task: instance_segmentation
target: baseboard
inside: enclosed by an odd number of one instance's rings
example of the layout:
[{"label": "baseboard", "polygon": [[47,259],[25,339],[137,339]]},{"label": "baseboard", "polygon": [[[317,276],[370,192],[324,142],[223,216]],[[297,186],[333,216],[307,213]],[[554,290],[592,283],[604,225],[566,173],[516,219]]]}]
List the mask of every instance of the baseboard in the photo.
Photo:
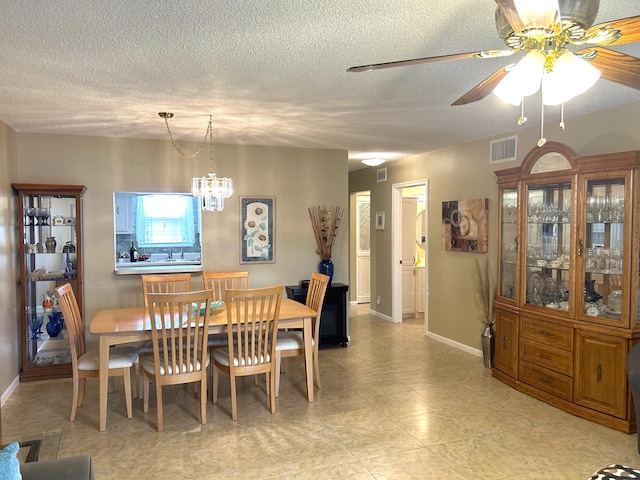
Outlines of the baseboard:
[{"label": "baseboard", "polygon": [[452,340],[446,337],[435,334],[431,332],[427,332],[425,335],[435,340],[459,349],[479,357],[483,357],[482,351],[478,349],[469,346]]},{"label": "baseboard", "polygon": [[1,397],[0,398],[0,406],[3,406],[8,399],[15,390],[19,384],[20,383],[19,376],[16,376],[5,392],[3,392]]},{"label": "baseboard", "polygon": [[370,309],[369,314],[387,321],[393,323],[393,321],[392,317],[389,316],[376,311],[372,309]]}]

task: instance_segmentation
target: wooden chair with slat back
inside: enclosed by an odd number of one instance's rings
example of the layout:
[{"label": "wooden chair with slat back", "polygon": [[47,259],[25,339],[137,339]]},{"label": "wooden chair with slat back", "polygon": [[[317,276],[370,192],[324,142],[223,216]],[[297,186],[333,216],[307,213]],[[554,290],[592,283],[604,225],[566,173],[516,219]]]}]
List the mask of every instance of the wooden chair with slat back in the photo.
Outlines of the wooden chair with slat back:
[{"label": "wooden chair with slat back", "polygon": [[156,384],[158,431],[163,431],[163,410],[162,387],[166,385],[186,384],[195,382],[199,385],[200,419],[202,425],[206,423],[207,368],[209,361],[207,350],[207,341],[213,295],[212,290],[178,293],[147,293],[152,332],[153,357],[147,355],[142,360],[144,375],[144,413],[148,413],[150,380]]},{"label": "wooden chair with slat back", "polygon": [[[71,285],[67,283],[56,288],[55,292],[62,311],[65,324],[69,337],[72,364],[73,384],[73,394],[70,421],[74,422],[77,409],[83,403],[86,378],[94,378],[99,377],[99,355],[97,351],[86,351],[82,319],[75,295]],[[132,418],[131,369],[135,364],[138,355],[136,347],[130,346],[120,346],[109,349],[109,369],[108,373],[109,377],[123,376],[126,405],[128,418]]]},{"label": "wooden chair with slat back", "polygon": [[148,307],[147,295],[150,293],[180,293],[190,291],[191,285],[191,274],[187,273],[178,273],[174,274],[141,275],[142,284],[145,307]]},{"label": "wooden chair with slat back", "polygon": [[[234,289],[248,289],[248,271],[228,271],[224,272],[202,272],[204,288],[214,290],[214,301],[225,301],[225,290]],[[208,345],[210,356],[214,350],[213,349],[226,346],[228,339],[227,334],[213,334],[209,336]]]},{"label": "wooden chair with slat back", "polygon": [[[312,320],[312,339],[314,374],[315,382],[318,388],[321,388],[319,365],[319,348],[320,322],[321,312],[323,305],[329,280],[329,276],[316,272],[312,272],[306,299],[306,306],[317,312],[317,316]],[[282,358],[303,355],[305,354],[303,333],[300,331],[279,331],[277,336],[276,353],[276,396],[279,396],[281,366],[282,362]]]},{"label": "wooden chair with slat back", "polygon": [[228,289],[248,289],[248,271],[230,271],[228,272],[202,272],[204,287],[206,289],[212,289],[214,292],[214,300],[224,301],[225,297],[225,291]]},{"label": "wooden chair with slat back", "polygon": [[[177,273],[174,274],[141,275],[144,304],[145,308],[148,308],[148,300],[147,295],[150,293],[178,293],[189,292],[191,287],[191,273]],[[140,356],[138,375],[138,396],[142,398],[141,392],[143,392],[143,380],[144,378],[142,366],[142,360],[145,355],[153,353],[153,347],[150,341],[142,342],[138,347],[138,352]]]},{"label": "wooden chair with slat back", "polygon": [[217,403],[219,372],[223,371],[230,376],[231,390],[232,419],[237,420],[236,377],[266,373],[270,408],[271,414],[276,412],[274,365],[277,328],[283,290],[283,286],[263,288],[235,290],[227,290],[225,298],[228,330],[228,346],[213,350],[213,403]]}]

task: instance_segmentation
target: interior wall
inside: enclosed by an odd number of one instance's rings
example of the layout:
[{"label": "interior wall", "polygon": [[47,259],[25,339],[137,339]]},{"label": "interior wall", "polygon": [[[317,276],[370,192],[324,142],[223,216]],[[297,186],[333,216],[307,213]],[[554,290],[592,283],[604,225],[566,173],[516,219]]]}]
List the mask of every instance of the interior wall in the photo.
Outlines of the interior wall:
[{"label": "interior wall", "polygon": [[[482,198],[489,198],[489,256],[495,280],[497,237],[497,187],[493,171],[519,165],[530,150],[536,147],[539,134],[539,125],[500,135],[495,138],[518,134],[518,155],[515,161],[489,164],[489,138],[407,158],[386,164],[388,181],[376,182],[376,167],[351,172],[349,176],[349,192],[371,190],[371,212],[387,211],[387,225],[391,225],[392,185],[423,178],[429,178],[429,223],[428,238],[429,332],[474,348],[481,348],[480,335],[482,330],[481,315],[474,296],[472,271],[475,260],[485,255],[446,251],[441,246],[441,206],[443,201]],[[580,156],[634,150],[640,150],[640,101],[578,117],[565,119],[566,131],[559,130],[556,118],[545,125],[545,135],[548,141],[556,141],[567,144]],[[372,230],[371,268],[372,272],[371,297],[381,297],[380,305],[371,304],[371,309],[390,318],[392,314],[391,230]]]},{"label": "interior wall", "polygon": [[17,285],[17,250],[15,216],[16,198],[13,193],[11,183],[15,181],[17,173],[16,132],[1,121],[0,123],[0,273],[0,338],[0,394],[4,393],[15,379],[19,368],[19,358],[21,353],[17,339],[19,334],[17,321],[19,292]]},{"label": "interior wall", "polygon": [[[348,220],[348,175],[347,152],[339,150],[262,147],[258,146],[214,145],[214,165],[217,175],[234,178],[234,195],[226,202],[224,212],[203,212],[203,269],[208,270],[249,270],[250,287],[297,284],[318,269],[319,258],[307,208],[316,205],[342,205]],[[209,159],[206,152],[193,159],[185,159],[179,155],[169,141],[163,141],[41,134],[18,134],[17,145],[19,167],[16,180],[25,183],[82,184],[88,187],[84,197],[85,325],[103,308],[142,306],[142,293],[139,275],[115,276],[114,264],[113,191],[141,191],[184,192],[190,190],[191,177],[205,175],[209,169]],[[240,196],[275,196],[275,264],[239,264],[240,238],[239,210]],[[348,283],[348,231],[341,230],[334,245],[335,282]],[[201,285],[201,276],[193,277],[192,289]],[[197,145],[180,145],[185,151],[194,151]],[[89,343],[97,340],[88,336]]]}]

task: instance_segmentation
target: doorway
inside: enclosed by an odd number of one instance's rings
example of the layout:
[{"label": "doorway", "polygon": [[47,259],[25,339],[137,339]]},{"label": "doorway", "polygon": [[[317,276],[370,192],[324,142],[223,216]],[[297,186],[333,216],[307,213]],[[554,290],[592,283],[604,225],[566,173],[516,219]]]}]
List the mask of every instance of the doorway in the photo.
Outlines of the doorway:
[{"label": "doorway", "polygon": [[356,273],[355,280],[356,303],[361,304],[366,303],[370,303],[370,236],[370,192],[358,192],[356,195],[356,207],[355,211],[356,215],[355,228],[355,255],[356,259],[355,266]]},{"label": "doorway", "polygon": [[392,315],[394,324],[402,322],[403,317],[424,317],[424,332],[428,332],[428,240],[427,236],[428,228],[428,179],[396,184],[392,185],[392,250],[393,268]]}]

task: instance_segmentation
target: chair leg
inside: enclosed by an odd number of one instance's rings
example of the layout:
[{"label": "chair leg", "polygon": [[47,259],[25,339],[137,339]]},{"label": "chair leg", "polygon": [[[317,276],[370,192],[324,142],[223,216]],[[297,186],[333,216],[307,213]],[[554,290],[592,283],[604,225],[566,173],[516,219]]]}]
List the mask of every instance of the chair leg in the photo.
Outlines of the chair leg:
[{"label": "chair leg", "polygon": [[[269,390],[269,394],[270,410],[272,414],[276,413],[275,389],[275,373],[273,369],[266,374],[268,382],[270,386]],[[273,368],[273,363],[271,367]]]},{"label": "chair leg", "polygon": [[162,391],[162,387],[160,383],[156,381],[156,385],[157,407],[157,414],[158,428],[158,432],[163,432],[163,408]]},{"label": "chair leg", "polygon": [[77,409],[79,393],[79,380],[77,375],[74,374],[72,384],[72,392],[73,397],[72,398],[72,402],[70,418],[70,422],[73,422],[75,419]]},{"label": "chair leg", "polygon": [[232,420],[237,420],[237,408],[236,387],[236,380],[235,376],[231,373],[230,374],[231,395],[232,411]]},{"label": "chair leg", "polygon": [[319,390],[320,388],[321,390],[320,374],[319,367],[319,358],[318,353],[316,350],[313,355],[314,371],[314,375],[316,384]]},{"label": "chair leg", "polygon": [[218,399],[218,389],[219,371],[213,363],[211,367],[213,369],[212,372],[213,381],[212,392],[212,401],[215,405],[216,404]]},{"label": "chair leg", "polygon": [[144,377],[143,402],[143,411],[144,413],[148,413],[149,407],[149,395],[150,381],[149,377],[148,377],[145,372]]},{"label": "chair leg", "polygon": [[280,385],[280,370],[282,359],[281,354],[278,350],[276,353],[275,364],[275,397],[279,397]]},{"label": "chair leg", "polygon": [[123,377],[124,379],[124,387],[125,399],[127,411],[127,418],[132,419],[132,395],[131,368],[125,368]]},{"label": "chair leg", "polygon": [[79,381],[78,401],[77,404],[78,407],[81,407],[83,403],[85,390],[86,380],[85,378],[80,378]]},{"label": "chair leg", "polygon": [[206,424],[206,415],[207,393],[207,383],[206,381],[207,377],[207,373],[205,369],[202,379],[199,383],[200,383],[200,410],[201,424]]},{"label": "chair leg", "polygon": [[138,399],[144,399],[144,378],[145,376],[143,366],[143,357],[142,353],[139,357],[137,367],[137,382],[138,384],[137,389]]}]

